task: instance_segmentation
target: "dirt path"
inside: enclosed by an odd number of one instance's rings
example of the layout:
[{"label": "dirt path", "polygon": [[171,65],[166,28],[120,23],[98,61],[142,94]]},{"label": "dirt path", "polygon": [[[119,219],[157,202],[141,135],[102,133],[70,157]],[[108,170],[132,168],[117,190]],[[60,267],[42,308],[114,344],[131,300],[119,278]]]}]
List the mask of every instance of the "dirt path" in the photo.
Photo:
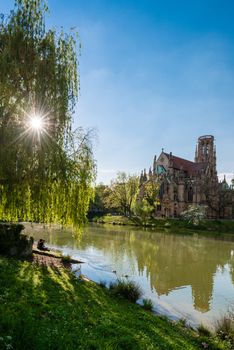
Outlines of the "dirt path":
[{"label": "dirt path", "polygon": [[51,267],[55,268],[62,267],[70,267],[71,264],[66,262],[66,263],[62,261],[62,258],[57,258],[49,256],[45,254],[39,254],[34,252],[33,255],[33,263],[34,263],[46,266],[47,267]]},{"label": "dirt path", "polygon": [[37,249],[37,247],[34,243],[33,248],[32,262],[38,264],[46,266],[54,267],[55,268],[62,267],[71,268],[71,264],[79,264],[84,262],[72,258],[68,256],[68,257],[62,255],[61,251],[50,249],[52,250],[45,250],[45,251]]}]

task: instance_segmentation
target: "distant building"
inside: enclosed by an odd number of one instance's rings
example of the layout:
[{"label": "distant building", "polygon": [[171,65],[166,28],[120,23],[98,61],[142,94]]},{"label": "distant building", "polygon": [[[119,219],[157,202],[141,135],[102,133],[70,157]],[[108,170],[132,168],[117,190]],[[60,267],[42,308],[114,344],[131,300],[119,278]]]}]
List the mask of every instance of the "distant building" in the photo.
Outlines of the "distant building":
[{"label": "distant building", "polygon": [[183,211],[187,209],[189,205],[207,205],[207,216],[211,218],[234,218],[234,178],[230,187],[227,183],[225,177],[221,183],[218,179],[216,165],[216,150],[214,142],[214,136],[210,135],[206,135],[198,138],[198,142],[195,153],[195,158],[194,162],[176,156],[171,153],[166,153],[163,149],[158,159],[154,156],[153,168],[150,168],[147,174],[145,169],[141,174],[140,180],[141,196],[144,192],[144,187],[147,181],[159,181],[160,185],[160,190],[157,207],[155,215],[161,217],[178,217]]}]

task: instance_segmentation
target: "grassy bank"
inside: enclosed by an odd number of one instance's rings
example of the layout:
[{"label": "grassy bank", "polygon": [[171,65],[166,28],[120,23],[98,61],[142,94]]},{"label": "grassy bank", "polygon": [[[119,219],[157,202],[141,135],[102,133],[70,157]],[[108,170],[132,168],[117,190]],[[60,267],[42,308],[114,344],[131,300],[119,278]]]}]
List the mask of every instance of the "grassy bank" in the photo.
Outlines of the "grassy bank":
[{"label": "grassy bank", "polygon": [[189,223],[183,220],[175,219],[151,219],[146,223],[142,222],[139,218],[129,218],[122,216],[104,215],[104,216],[93,218],[91,221],[103,224],[123,225],[149,227],[157,229],[164,229],[173,230],[174,232],[183,230],[192,231],[224,233],[234,233],[234,221],[230,220],[205,220],[200,224],[196,226]]},{"label": "grassy bank", "polygon": [[217,340],[199,336],[194,332],[145,311],[139,306],[122,299],[113,296],[110,291],[93,283],[79,280],[72,275],[67,269],[52,269],[36,265],[26,261],[20,261],[0,257],[0,349],[41,349],[58,349],[106,350],[117,349],[136,350],[141,349],[148,350],[163,349],[167,350],[174,349],[203,349],[207,343],[210,349],[226,349],[224,342],[219,344]]}]

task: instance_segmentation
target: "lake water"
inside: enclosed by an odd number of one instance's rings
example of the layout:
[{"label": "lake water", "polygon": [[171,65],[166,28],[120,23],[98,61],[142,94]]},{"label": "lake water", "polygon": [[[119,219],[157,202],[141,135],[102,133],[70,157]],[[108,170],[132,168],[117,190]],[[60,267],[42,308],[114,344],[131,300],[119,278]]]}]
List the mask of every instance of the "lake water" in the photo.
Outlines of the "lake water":
[{"label": "lake water", "polygon": [[48,246],[57,247],[74,258],[84,261],[80,266],[73,266],[74,271],[80,268],[80,272],[96,282],[104,281],[108,284],[118,278],[123,278],[135,281],[142,286],[144,294],[143,298],[150,298],[153,302],[155,311],[175,319],[186,318],[191,325],[210,325],[234,303],[234,236],[229,235],[216,237],[211,235],[207,237],[194,235],[149,231],[136,228],[115,226],[90,225],[86,227],[83,234],[77,239],[72,236],[72,232],[67,229],[62,230],[55,227],[43,229],[41,225],[26,225],[26,233],[33,235],[35,239],[44,238]]}]

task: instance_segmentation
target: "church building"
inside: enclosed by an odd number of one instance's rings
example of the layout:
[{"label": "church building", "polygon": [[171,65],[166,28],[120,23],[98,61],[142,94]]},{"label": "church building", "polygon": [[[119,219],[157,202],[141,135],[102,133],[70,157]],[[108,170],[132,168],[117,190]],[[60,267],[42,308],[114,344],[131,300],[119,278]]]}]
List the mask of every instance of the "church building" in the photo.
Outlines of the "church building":
[{"label": "church building", "polygon": [[157,201],[158,203],[156,210],[155,215],[159,217],[179,217],[181,213],[191,205],[205,205],[207,209],[207,217],[212,218],[224,218],[229,219],[234,218],[234,178],[230,187],[224,178],[223,182],[219,182],[217,174],[216,163],[216,148],[214,142],[214,136],[210,135],[206,135],[198,138],[198,142],[196,148],[194,161],[187,160],[172,154],[172,152],[167,153],[163,150],[158,158],[154,157],[153,168],[150,167],[148,175],[145,170],[141,174],[140,181],[141,193],[144,194],[144,187],[147,181],[158,181],[160,185],[160,189]]}]

